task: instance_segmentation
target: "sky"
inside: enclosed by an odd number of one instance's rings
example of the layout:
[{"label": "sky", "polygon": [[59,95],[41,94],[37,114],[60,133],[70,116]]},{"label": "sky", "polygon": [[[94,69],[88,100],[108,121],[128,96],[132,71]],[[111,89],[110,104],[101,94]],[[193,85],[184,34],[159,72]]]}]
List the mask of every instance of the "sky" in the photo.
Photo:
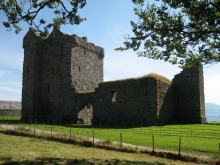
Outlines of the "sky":
[{"label": "sky", "polygon": [[[104,79],[105,81],[139,77],[151,73],[156,73],[164,76],[172,80],[175,75],[181,72],[182,69],[177,66],[164,61],[148,59],[145,57],[138,57],[135,51],[130,50],[121,52],[113,50],[119,46],[123,46],[124,35],[128,34],[133,35],[130,23],[131,20],[135,21],[137,18],[134,14],[133,10],[134,4],[129,0],[87,0],[87,4],[80,12],[80,16],[86,18],[87,20],[79,25],[66,25],[61,26],[61,31],[71,35],[71,34],[75,34],[81,37],[87,36],[87,42],[91,42],[98,46],[105,48],[104,67]],[[19,34],[15,34],[13,30],[9,32],[0,23],[0,100],[21,101],[22,81],[22,72],[24,53],[22,46],[23,38],[29,29],[29,25],[25,23],[21,23],[20,25],[23,29]],[[205,103],[211,103],[220,104],[220,63],[209,66],[204,66],[203,70],[204,72],[204,83]],[[45,10],[37,18],[43,18],[51,21],[54,15]],[[0,22],[5,21],[5,16],[0,12]]]}]

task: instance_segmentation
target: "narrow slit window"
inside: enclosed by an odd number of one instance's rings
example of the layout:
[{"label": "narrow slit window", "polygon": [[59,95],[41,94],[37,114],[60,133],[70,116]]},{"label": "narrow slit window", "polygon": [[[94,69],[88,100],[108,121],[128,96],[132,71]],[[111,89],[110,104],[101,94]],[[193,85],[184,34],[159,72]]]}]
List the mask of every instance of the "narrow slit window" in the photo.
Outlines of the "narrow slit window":
[{"label": "narrow slit window", "polygon": [[112,92],[112,96],[111,99],[112,97],[112,102],[116,102],[116,96],[117,92],[115,91]]},{"label": "narrow slit window", "polygon": [[81,71],[81,67],[79,66],[78,70],[79,68],[79,73]]}]

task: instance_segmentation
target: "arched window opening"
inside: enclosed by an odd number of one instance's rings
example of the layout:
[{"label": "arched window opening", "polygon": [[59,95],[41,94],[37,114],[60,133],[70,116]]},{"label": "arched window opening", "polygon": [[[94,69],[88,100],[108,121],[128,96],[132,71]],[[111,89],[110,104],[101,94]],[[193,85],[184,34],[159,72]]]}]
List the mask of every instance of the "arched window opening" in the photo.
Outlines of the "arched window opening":
[{"label": "arched window opening", "polygon": [[112,94],[111,99],[112,97],[112,102],[116,102],[116,96],[117,92],[115,91],[113,91]]}]

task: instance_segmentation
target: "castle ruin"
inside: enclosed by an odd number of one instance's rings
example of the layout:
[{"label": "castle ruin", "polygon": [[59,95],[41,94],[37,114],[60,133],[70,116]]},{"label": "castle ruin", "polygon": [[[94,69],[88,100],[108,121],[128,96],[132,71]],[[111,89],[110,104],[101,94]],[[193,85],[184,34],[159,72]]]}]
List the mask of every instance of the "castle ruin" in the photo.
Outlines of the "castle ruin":
[{"label": "castle ruin", "polygon": [[69,35],[60,31],[59,27],[54,27],[53,31],[46,39],[42,40],[39,35],[31,27],[23,39],[24,56],[23,71],[22,106],[22,119],[29,122],[35,120],[43,121],[41,120],[61,121],[77,123],[79,119],[84,123],[88,123],[92,121],[93,123],[126,124],[139,124],[150,125],[180,123],[206,123],[204,100],[204,89],[203,70],[202,66],[185,69],[180,73],[174,76],[172,83],[165,82],[160,79],[150,76],[142,77],[142,78],[103,82],[103,71],[104,49],[87,41],[86,37],[81,38],[76,35]]}]

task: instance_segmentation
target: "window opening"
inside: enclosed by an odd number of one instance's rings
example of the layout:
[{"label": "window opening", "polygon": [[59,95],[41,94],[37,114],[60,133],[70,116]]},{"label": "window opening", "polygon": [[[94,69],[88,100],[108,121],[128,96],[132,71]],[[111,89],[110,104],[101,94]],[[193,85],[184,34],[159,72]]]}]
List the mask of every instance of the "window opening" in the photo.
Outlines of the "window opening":
[{"label": "window opening", "polygon": [[112,92],[112,96],[111,99],[112,97],[112,102],[116,102],[116,96],[117,92],[115,91]]},{"label": "window opening", "polygon": [[79,73],[81,71],[81,67],[79,66],[78,70],[79,68]]},{"label": "window opening", "polygon": [[86,50],[84,48],[84,54],[86,54]]}]

